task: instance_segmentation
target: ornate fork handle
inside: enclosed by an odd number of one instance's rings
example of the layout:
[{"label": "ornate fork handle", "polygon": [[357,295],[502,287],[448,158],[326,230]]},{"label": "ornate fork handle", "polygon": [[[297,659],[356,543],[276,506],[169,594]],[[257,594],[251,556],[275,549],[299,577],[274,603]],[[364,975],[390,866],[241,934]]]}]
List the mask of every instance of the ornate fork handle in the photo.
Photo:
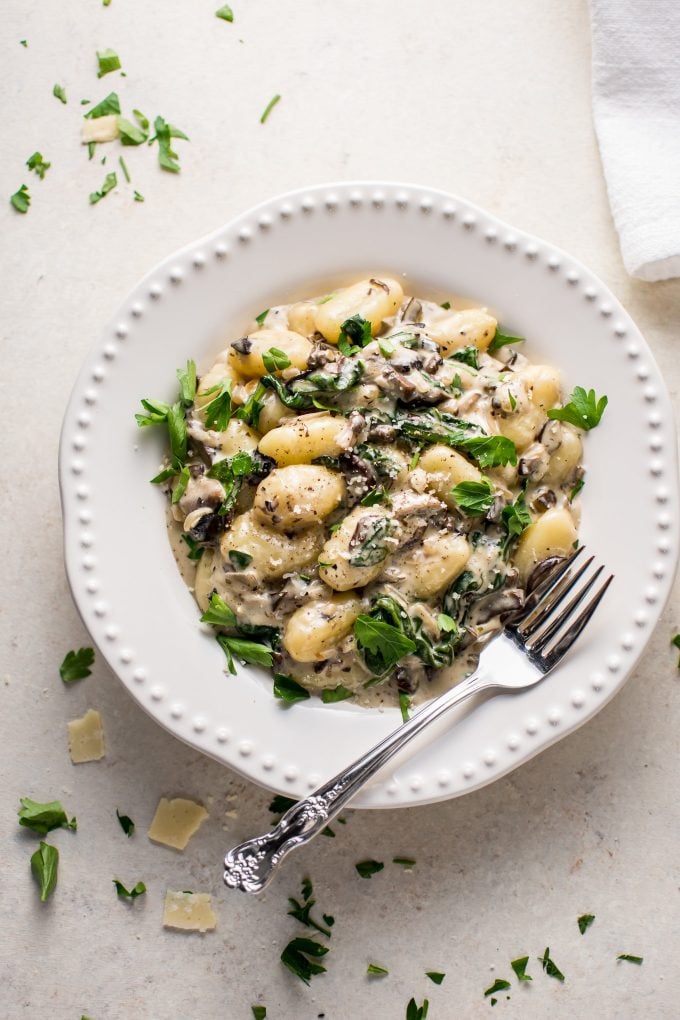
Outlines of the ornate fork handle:
[{"label": "ornate fork handle", "polygon": [[265,834],[245,841],[228,852],[225,858],[224,880],[227,886],[251,893],[261,893],[272,877],[275,869],[289,852],[313,839],[349,802],[369,780],[431,722],[455,705],[463,702],[473,695],[495,685],[486,672],[478,669],[463,682],[419,711],[406,723],[385,738],[350,766],[286,811],[275,828]]}]

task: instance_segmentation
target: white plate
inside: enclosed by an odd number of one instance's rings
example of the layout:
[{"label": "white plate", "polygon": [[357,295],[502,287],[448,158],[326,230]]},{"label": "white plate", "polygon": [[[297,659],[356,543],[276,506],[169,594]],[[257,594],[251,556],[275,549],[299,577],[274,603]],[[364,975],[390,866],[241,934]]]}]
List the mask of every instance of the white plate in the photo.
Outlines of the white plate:
[{"label": "white plate", "polygon": [[506,330],[527,337],[526,354],[533,360],[548,360],[562,369],[566,389],[580,384],[610,396],[602,425],[586,438],[581,538],[617,576],[591,626],[562,667],[535,690],[486,702],[361,795],[357,807],[388,807],[431,802],[471,791],[516,767],[591,718],[623,684],[641,654],[662,609],[672,581],[678,548],[678,487],[674,428],[669,397],[649,348],[626,312],[598,279],[562,251],[506,225],[458,198],[423,186],[361,182],[315,186],[268,201],[162,262],[129,295],[84,363],[65,416],[59,456],[67,572],[83,620],[108,663],[139,704],[174,735],[267,787],[298,798],[343,767],[400,722],[398,710],[368,711],[344,704],[324,706],[316,699],[286,708],[271,695],[271,679],[256,668],[242,667],[237,678],[224,674],[224,655],[213,638],[198,622],[198,611],[177,570],[165,533],[163,495],[149,483],[162,456],[162,430],[137,430],[134,418],[141,397],[175,399],[175,369],[192,356],[204,372],[224,343],[261,309],[364,273],[403,275],[407,292],[463,295],[494,310]]}]

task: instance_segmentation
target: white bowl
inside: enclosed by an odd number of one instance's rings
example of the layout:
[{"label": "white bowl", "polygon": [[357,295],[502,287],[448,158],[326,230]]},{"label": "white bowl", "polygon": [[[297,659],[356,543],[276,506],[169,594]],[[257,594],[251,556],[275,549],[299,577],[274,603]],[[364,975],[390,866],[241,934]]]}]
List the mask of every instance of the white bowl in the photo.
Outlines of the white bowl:
[{"label": "white bowl", "polygon": [[561,367],[566,390],[579,384],[610,396],[602,425],[586,438],[581,538],[617,577],[590,627],[559,670],[536,689],[481,704],[356,799],[356,807],[388,807],[431,802],[461,794],[491,782],[583,724],[622,686],[641,654],[668,596],[678,552],[678,485],[674,426],[669,396],[649,348],[627,313],[598,279],[561,250],[506,225],[459,198],[426,187],[375,182],[317,185],[270,200],[171,256],[149,273],[124,301],[81,369],[66,413],[61,440],[60,467],[67,572],[76,604],[102,655],[139,704],[173,734],[262,785],[294,797],[303,796],[400,723],[398,710],[362,710],[348,704],[324,705],[316,698],[286,708],[272,696],[270,676],[254,667],[241,667],[237,677],[224,674],[224,654],[199,620],[199,612],[176,567],[165,532],[163,495],[147,481],[156,473],[163,446],[162,430],[137,430],[134,418],[141,397],[175,399],[175,369],[193,357],[204,371],[230,336],[239,335],[246,321],[268,305],[315,292],[361,273],[403,275],[407,292],[461,295],[494,310],[506,330],[527,337],[526,355]]}]

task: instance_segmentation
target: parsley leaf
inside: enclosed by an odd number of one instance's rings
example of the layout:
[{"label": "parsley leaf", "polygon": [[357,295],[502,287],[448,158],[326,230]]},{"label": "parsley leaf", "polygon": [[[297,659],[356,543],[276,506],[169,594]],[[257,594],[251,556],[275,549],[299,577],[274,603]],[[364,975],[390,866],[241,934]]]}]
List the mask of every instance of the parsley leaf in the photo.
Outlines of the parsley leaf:
[{"label": "parsley leaf", "polygon": [[19,824],[41,835],[45,835],[50,831],[62,827],[77,830],[77,822],[75,816],[69,822],[62,804],[58,801],[42,803],[34,801],[28,798],[20,798],[21,807],[18,812]]},{"label": "parsley leaf", "polygon": [[585,483],[585,479],[581,476],[576,482],[570,492],[568,499],[571,504],[584,487]]},{"label": "parsley leaf", "polygon": [[324,704],[334,703],[342,701],[352,697],[353,696],[353,692],[342,685],[340,685],[334,688],[326,688],[322,690],[321,699]]},{"label": "parsley leaf", "polygon": [[186,465],[182,467],[177,476],[177,480],[172,490],[171,501],[172,506],[179,503],[187,488],[190,477],[190,468]]},{"label": "parsley leaf", "polygon": [[194,561],[200,560],[205,550],[191,535],[183,532],[181,536],[183,540],[187,545],[189,550],[187,554],[188,559]]},{"label": "parsley leaf", "polygon": [[116,814],[121,827],[128,838],[129,838],[134,834],[135,828],[135,824],[129,816],[120,814],[117,808],[116,810]]},{"label": "parsley leaf", "polygon": [[488,347],[488,352],[492,353],[507,345],[510,345],[525,342],[525,338],[504,333],[497,327],[495,335]]},{"label": "parsley leaf", "polygon": [[565,980],[563,973],[559,969],[549,955],[549,946],[544,951],[543,957],[537,958],[542,965],[544,972],[562,982]]},{"label": "parsley leaf", "polygon": [[600,422],[608,401],[607,395],[598,399],[594,390],[587,391],[578,385],[571,394],[569,402],[561,408],[553,408],[547,412],[548,418],[565,421],[581,429],[588,431],[597,426]]},{"label": "parsley leaf", "polygon": [[474,369],[478,369],[479,367],[478,361],[479,349],[473,345],[469,345],[454,352],[451,356],[451,360],[454,360],[464,364]]},{"label": "parsley leaf", "polygon": [[272,799],[268,807],[268,810],[275,815],[281,815],[298,802],[291,798],[286,797],[282,795],[275,795]]},{"label": "parsley leaf", "polygon": [[352,356],[372,341],[372,328],[371,323],[360,315],[355,314],[344,321],[341,325],[340,333],[337,345],[341,353],[346,356]]},{"label": "parsley leaf", "polygon": [[273,347],[262,354],[262,360],[267,373],[272,374],[277,371],[287,368],[292,364],[286,353],[275,347]]},{"label": "parsley leaf", "polygon": [[492,506],[494,502],[494,494],[490,481],[484,480],[479,482],[473,481],[465,481],[458,484],[452,489],[452,494],[458,506],[466,513],[476,516],[486,513]]},{"label": "parsley leaf", "polygon": [[290,941],[281,954],[280,959],[286,967],[308,985],[313,976],[325,972],[326,968],[315,961],[326,955],[328,951],[328,947],[322,945],[314,940],[306,938],[295,938]]},{"label": "parsley leaf", "polygon": [[526,968],[530,957],[526,956],[511,961],[511,966],[519,981],[524,982],[533,980],[531,976],[526,974]]},{"label": "parsley leaf", "polygon": [[595,919],[595,915],[589,914],[584,914],[579,917],[577,921],[580,933],[583,935],[590,926],[591,926]]},{"label": "parsley leaf", "polygon": [[122,170],[127,183],[131,183],[131,177],[126,162],[121,155],[119,158],[119,163]]},{"label": "parsley leaf", "polygon": [[449,310],[451,309],[451,305],[450,301],[446,301],[442,303],[441,302],[440,307],[445,310]]},{"label": "parsley leaf", "polygon": [[[312,897],[312,882],[308,879],[304,879],[302,885],[302,892],[304,903],[301,903],[293,897],[289,897],[288,901],[292,909],[288,911],[288,915],[293,917],[301,923],[307,926],[315,929],[327,937],[331,937],[330,927],[324,927],[311,917],[311,910],[317,901]],[[330,918],[331,924],[335,922]],[[328,915],[324,915],[325,921]]]},{"label": "parsley leaf", "polygon": [[226,21],[232,23],[234,19],[233,11],[229,5],[224,5],[214,13],[216,17]]},{"label": "parsley leaf", "polygon": [[157,116],[154,122],[155,135],[149,141],[149,145],[157,140],[159,148],[158,160],[161,168],[169,172],[180,173],[180,167],[177,161],[179,157],[171,148],[171,138],[189,140],[185,133],[166,122],[163,117]]},{"label": "parsley leaf", "polygon": [[89,202],[93,205],[97,203],[103,198],[112,190],[117,186],[117,176],[115,172],[107,173],[104,183],[102,185],[100,190],[90,193]]},{"label": "parsley leaf", "polygon": [[362,531],[361,541],[358,548],[353,551],[348,563],[353,566],[371,566],[382,562],[388,555],[390,551],[390,545],[386,540],[390,538],[395,528],[395,522],[389,517],[382,516],[367,520],[365,527]]},{"label": "parsley leaf", "polygon": [[266,1020],[267,1012],[266,1006],[258,1005],[252,1005],[251,1008],[254,1020]]},{"label": "parsley leaf", "polygon": [[93,649],[89,647],[82,647],[77,652],[72,650],[67,653],[59,669],[60,677],[64,683],[71,683],[85,678],[91,674],[90,666],[94,663],[95,654]]},{"label": "parsley leaf", "polygon": [[20,43],[24,48],[28,48],[28,43],[26,39],[22,39],[21,41],[20,39]]},{"label": "parsley leaf", "polygon": [[280,101],[281,97],[278,93],[270,101],[263,112],[260,119],[260,123],[263,124],[266,122],[271,112],[276,104]]},{"label": "parsley leaf", "polygon": [[275,697],[280,699],[290,704],[310,698],[310,692],[303,687],[288,675],[277,673],[274,676],[273,692]]},{"label": "parsley leaf", "polygon": [[61,104],[67,104],[67,98],[66,93],[64,87],[56,83],[53,88],[53,95],[60,100]]},{"label": "parsley leaf", "polygon": [[196,363],[192,360],[187,360],[186,369],[177,369],[176,373],[180,384],[180,398],[187,407],[194,403],[195,398],[197,378],[196,373]]},{"label": "parsley leaf", "polygon": [[118,95],[113,91],[100,102],[100,103],[93,107],[84,115],[85,119],[97,119],[104,116],[115,114],[120,114],[120,104]]},{"label": "parsley leaf", "polygon": [[188,436],[186,423],[184,414],[184,410],[181,403],[177,402],[169,407],[167,415],[167,422],[172,459],[174,464],[178,465],[182,465],[186,459],[188,443]]},{"label": "parsley leaf", "polygon": [[410,869],[416,865],[415,859],[408,858],[402,857],[393,857],[393,863],[397,864],[405,868]]},{"label": "parsley leaf", "polygon": [[515,444],[505,436],[475,436],[462,438],[455,446],[467,452],[477,461],[479,466],[483,468],[517,464],[517,454]]},{"label": "parsley leaf", "polygon": [[57,884],[59,856],[58,849],[41,840],[39,847],[30,858],[31,870],[40,886],[40,898],[43,903],[52,893]]},{"label": "parsley leaf", "polygon": [[228,556],[232,564],[239,570],[243,570],[251,563],[253,558],[250,554],[236,550],[229,550]]},{"label": "parsley leaf", "polygon": [[411,699],[408,693],[400,691],[398,696],[399,700],[399,706],[403,723],[407,722],[409,719],[409,711],[411,703]]},{"label": "parsley leaf", "polygon": [[627,954],[621,954],[617,956],[617,960],[625,961],[640,965],[643,963],[643,957]]},{"label": "parsley leaf", "polygon": [[495,979],[494,984],[484,991],[484,996],[487,997],[501,991],[511,988],[510,982],[504,979]]},{"label": "parsley leaf", "polygon": [[137,202],[144,202],[145,200],[143,196],[137,191],[135,190],[133,194],[134,196],[134,201]]},{"label": "parsley leaf", "polygon": [[370,879],[374,874],[378,873],[384,869],[384,863],[372,859],[368,859],[355,864],[355,868],[360,877],[364,879]]},{"label": "parsley leaf", "polygon": [[391,505],[391,499],[386,489],[382,487],[377,487],[369,492],[367,495],[362,498],[360,502],[362,506],[370,507],[382,503],[389,505]]},{"label": "parsley leaf", "polygon": [[117,118],[118,129],[121,143],[126,146],[137,146],[148,140],[148,131],[137,126],[125,118],[119,115]]},{"label": "parsley leaf", "polygon": [[44,161],[40,151],[35,151],[26,162],[26,165],[29,169],[34,170],[41,180],[44,179],[46,173],[52,163]]},{"label": "parsley leaf", "polygon": [[24,214],[27,212],[31,202],[31,197],[28,188],[25,184],[22,184],[20,188],[10,198],[10,202],[17,212]]},{"label": "parsley leaf", "polygon": [[389,974],[388,970],[375,964],[371,963],[368,964],[366,973],[370,976],[385,976]]},{"label": "parsley leaf", "polygon": [[101,78],[105,75],[121,68],[121,64],[119,56],[112,49],[108,48],[101,51],[96,51],[96,56],[98,64],[98,70],[97,77]]},{"label": "parsley leaf", "polygon": [[126,898],[133,900],[146,892],[146,885],[141,881],[137,882],[136,885],[129,890],[118,880],[114,878],[112,881],[116,888],[116,891],[119,898]]},{"label": "parsley leaf", "polygon": [[437,623],[441,631],[445,633],[455,633],[458,629],[458,624],[452,617],[444,613],[440,613],[437,617]]},{"label": "parsley leaf", "polygon": [[205,422],[206,428],[219,431],[225,431],[228,426],[232,414],[231,380],[226,379],[215,389],[216,395],[204,408]]},{"label": "parsley leaf", "polygon": [[233,660],[233,656],[244,662],[272,668],[273,662],[271,649],[260,643],[220,634],[216,637],[227,658],[229,672],[233,675],[237,675]]},{"label": "parsley leaf", "polygon": [[[375,676],[385,674],[405,655],[412,653],[417,649],[414,641],[404,635],[397,627],[385,622],[373,619],[370,615],[361,614],[356,620],[354,626],[354,632],[359,650],[363,652],[367,664]],[[366,655],[367,650],[371,655]]]},{"label": "parsley leaf", "polygon": [[406,1020],[425,1020],[429,1010],[429,1003],[427,999],[424,999],[421,1006],[417,1006],[415,999],[412,997],[409,1001],[406,1012]]},{"label": "parsley leaf", "polygon": [[233,611],[226,603],[216,591],[210,596],[209,608],[200,618],[200,622],[209,624],[218,627],[236,627],[237,619]]},{"label": "parsley leaf", "polygon": [[[675,634],[671,640],[671,645],[680,650],[680,634]],[[680,658],[677,665],[680,670]]]},{"label": "parsley leaf", "polygon": [[524,492],[520,492],[515,501],[503,508],[501,515],[502,522],[506,529],[507,535],[503,545],[503,555],[506,556],[513,544],[532,522],[531,515],[526,505]]},{"label": "parsley leaf", "polygon": [[431,979],[436,985],[441,985],[445,978],[446,974],[441,972],[432,972],[428,971],[425,975]]}]

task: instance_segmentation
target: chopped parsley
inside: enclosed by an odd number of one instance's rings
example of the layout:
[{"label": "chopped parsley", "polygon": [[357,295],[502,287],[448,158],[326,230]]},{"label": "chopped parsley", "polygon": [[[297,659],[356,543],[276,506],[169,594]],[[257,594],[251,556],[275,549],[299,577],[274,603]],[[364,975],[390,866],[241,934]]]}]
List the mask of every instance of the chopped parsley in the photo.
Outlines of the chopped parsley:
[{"label": "chopped parsley", "polygon": [[316,930],[330,939],[331,933],[330,929],[334,923],[334,918],[329,915],[323,915],[323,919],[329,927],[323,926],[311,916],[311,911],[317,901],[312,897],[313,889],[311,880],[305,878],[302,883],[302,893],[303,903],[292,897],[287,898],[291,908],[287,913],[306,926],[316,929]]},{"label": "chopped parsley", "polygon": [[525,342],[525,338],[522,337],[503,333],[497,326],[496,332],[488,348],[488,352],[492,353],[507,345],[511,345]]},{"label": "chopped parsley", "polygon": [[275,697],[280,699],[290,704],[310,698],[310,692],[303,687],[290,676],[285,674],[275,673],[274,677],[273,692]]},{"label": "chopped parsley", "polygon": [[252,1005],[251,1009],[254,1020],[266,1020],[267,1012],[266,1006],[258,1005]]},{"label": "chopped parsley", "polygon": [[222,432],[228,427],[232,412],[231,380],[225,379],[222,383],[208,391],[208,394],[216,394],[204,408],[205,422],[206,428]]},{"label": "chopped parsley", "polygon": [[559,969],[550,956],[549,946],[545,948],[543,956],[538,958],[538,959],[542,966],[544,972],[562,982],[565,980],[563,973]]},{"label": "chopped parsley", "polygon": [[250,554],[236,550],[230,550],[228,554],[230,562],[240,571],[248,567],[253,558]]},{"label": "chopped parsley", "polygon": [[594,390],[586,391],[583,387],[576,386],[571,394],[569,402],[561,408],[553,408],[547,412],[548,418],[565,421],[581,429],[588,431],[597,426],[600,422],[608,401],[607,395],[598,399]]},{"label": "chopped parsley", "polygon": [[237,620],[236,615],[218,593],[214,592],[210,597],[209,608],[200,618],[200,622],[209,624],[213,626],[230,628],[236,626]]},{"label": "chopped parsley", "polygon": [[270,374],[284,369],[290,367],[291,362],[286,353],[275,347],[273,347],[262,354],[262,359],[266,372]]},{"label": "chopped parsley", "polygon": [[460,509],[470,515],[476,516],[489,512],[494,502],[494,494],[490,481],[484,480],[479,482],[473,481],[465,481],[458,484],[452,489],[452,495]]},{"label": "chopped parsley", "polygon": [[381,354],[385,359],[389,359],[391,355],[395,353],[396,347],[387,339],[378,339],[378,346]]},{"label": "chopped parsley", "polygon": [[495,979],[494,984],[484,991],[484,996],[486,997],[511,988],[510,982],[504,979]]},{"label": "chopped parsley", "polygon": [[129,838],[134,834],[135,828],[135,824],[129,816],[120,814],[117,808],[116,810],[116,814],[121,827],[128,838]]},{"label": "chopped parsley", "polygon": [[533,980],[531,976],[526,974],[526,968],[530,957],[526,956],[511,961],[511,966],[515,974],[520,982],[524,982]]},{"label": "chopped parsley", "polygon": [[639,956],[627,954],[619,954],[617,957],[617,961],[624,961],[640,965],[643,963],[644,958]]},{"label": "chopped parsley", "polygon": [[117,118],[118,129],[121,143],[126,146],[137,146],[148,140],[148,131],[134,124],[125,118],[119,115]]},{"label": "chopped parsley", "polygon": [[264,124],[267,120],[271,112],[276,105],[281,99],[281,95],[276,94],[270,101],[267,105],[261,116],[260,121],[261,124]]},{"label": "chopped parsley", "polygon": [[31,197],[28,188],[25,184],[22,184],[20,188],[10,198],[10,202],[11,204],[17,212],[24,214],[28,211],[31,201]]},{"label": "chopped parsley", "polygon": [[255,321],[257,322],[259,326],[262,326],[270,310],[271,309],[267,308],[260,313],[255,317]]},{"label": "chopped parsley", "polygon": [[409,719],[409,711],[411,704],[411,698],[408,693],[401,691],[399,693],[399,706],[403,723],[407,722]]},{"label": "chopped parsley", "polygon": [[273,664],[272,650],[264,644],[219,634],[217,640],[226,655],[229,672],[233,675],[237,675],[233,660],[233,656],[244,662],[271,668]]},{"label": "chopped parsley", "polygon": [[570,504],[577,497],[585,485],[585,481],[583,477],[582,477],[577,480],[575,484],[571,490],[568,497]]},{"label": "chopped parsley", "polygon": [[21,806],[18,812],[19,824],[43,836],[54,829],[63,827],[73,830],[77,830],[77,821],[74,816],[70,822],[61,802],[57,801],[44,803],[36,802],[28,798],[20,798]]},{"label": "chopped parsley", "polygon": [[91,109],[84,115],[85,119],[97,119],[104,116],[115,114],[120,114],[120,104],[118,96],[114,91],[107,96],[98,104]]},{"label": "chopped parsley", "polygon": [[67,98],[66,93],[64,87],[56,83],[53,88],[53,96],[59,99],[62,104],[67,104]]},{"label": "chopped parsley", "polygon": [[450,301],[446,301],[442,303],[441,302],[440,307],[445,310],[449,310],[451,309],[451,305]]},{"label": "chopped parsley", "polygon": [[[677,649],[680,649],[680,634],[675,634],[671,640],[671,645]],[[680,658],[678,664],[678,669],[680,669]]]},{"label": "chopped parsley", "polygon": [[119,56],[112,49],[108,48],[101,51],[97,51],[96,54],[98,65],[98,70],[97,77],[101,78],[107,74],[117,70],[121,69],[121,64]]},{"label": "chopped parsley", "polygon": [[336,703],[347,699],[353,697],[353,692],[342,685],[340,685],[334,688],[326,688],[322,690],[321,699],[324,704]]},{"label": "chopped parsley", "polygon": [[22,39],[21,41],[20,39],[20,45],[21,45],[25,48],[29,47],[28,46],[28,43],[26,39]]},{"label": "chopped parsley", "polygon": [[90,668],[93,665],[95,656],[94,650],[89,647],[82,647],[77,652],[72,650],[67,653],[59,669],[59,673],[61,678],[64,683],[72,683],[85,678],[92,674]]},{"label": "chopped parsley", "polygon": [[531,515],[526,505],[524,492],[520,492],[515,501],[505,506],[502,511],[501,518],[507,533],[503,546],[503,555],[507,557],[511,547],[531,523]]},{"label": "chopped parsley", "polygon": [[360,502],[362,506],[370,507],[382,503],[391,504],[391,499],[386,489],[382,487],[377,487],[369,492],[367,495],[362,498]]},{"label": "chopped parsley", "polygon": [[40,887],[40,899],[44,903],[55,889],[57,883],[59,855],[57,848],[41,841],[39,847],[30,858],[31,871]]},{"label": "chopped parsley", "polygon": [[370,322],[358,314],[356,314],[342,322],[337,346],[341,354],[348,357],[357,353],[372,340],[372,327]]},{"label": "chopped parsley", "polygon": [[188,407],[192,405],[195,399],[197,382],[196,365],[193,360],[188,360],[185,369],[177,369],[176,373],[180,386],[180,398],[184,405]]},{"label": "chopped parsley", "polygon": [[458,629],[458,624],[452,617],[441,612],[437,617],[437,624],[443,633],[455,633]]},{"label": "chopped parsley", "polygon": [[183,532],[181,537],[188,547],[187,556],[189,560],[196,561],[200,560],[205,550],[191,535]]},{"label": "chopped parsley", "polygon": [[409,1001],[406,1011],[406,1020],[426,1020],[429,1009],[429,1003],[427,999],[424,999],[422,1005],[418,1006],[416,1003],[415,998],[412,997]]},{"label": "chopped parsley", "polygon": [[291,798],[286,797],[282,795],[275,795],[270,802],[268,809],[270,812],[276,815],[281,815],[284,813],[297,803],[297,801]]},{"label": "chopped parsley", "polygon": [[97,203],[118,185],[116,172],[112,172],[107,174],[104,182],[100,190],[89,194],[89,202],[93,205]]},{"label": "chopped parsley", "polygon": [[26,166],[31,170],[34,170],[41,180],[44,179],[46,173],[52,163],[44,161],[42,155],[39,151],[35,151],[26,162]]},{"label": "chopped parsley", "polygon": [[579,930],[581,935],[585,934],[586,930],[591,926],[595,919],[595,915],[589,914],[585,914],[580,916],[577,920]]},{"label": "chopped parsley", "polygon": [[328,947],[321,944],[312,939],[299,937],[291,940],[284,949],[280,958],[284,965],[308,986],[312,977],[326,971],[325,967],[317,961],[328,953]]},{"label": "chopped parsley", "polygon": [[368,521],[361,539],[359,547],[349,558],[350,565],[362,567],[375,565],[385,560],[390,551],[390,546],[387,540],[391,537],[395,529],[395,522],[389,517],[382,516]]},{"label": "chopped parsley", "polygon": [[171,149],[171,140],[174,138],[190,140],[184,132],[165,121],[163,117],[157,116],[154,122],[155,135],[149,141],[149,145],[157,140],[159,146],[158,161],[162,169],[174,173],[179,173],[181,169],[178,162],[179,156]]},{"label": "chopped parsley", "polygon": [[368,859],[355,864],[355,868],[360,877],[364,879],[370,879],[371,877],[384,869],[384,863],[372,859]]},{"label": "chopped parsley", "polygon": [[363,653],[366,662],[375,676],[382,676],[387,672],[405,655],[415,652],[416,644],[397,627],[362,613],[354,623],[354,632],[359,650]]},{"label": "chopped parsley", "polygon": [[366,974],[369,976],[387,976],[390,972],[386,969],[370,962],[367,967]]},{"label": "chopped parsley", "polygon": [[479,350],[475,345],[470,345],[454,352],[451,356],[451,360],[454,360],[464,364],[473,369],[479,369],[478,358]]},{"label": "chopped parsley", "polygon": [[413,868],[416,864],[415,859],[408,858],[402,857],[393,857],[393,863],[397,864],[407,869]]},{"label": "chopped parsley", "polygon": [[114,878],[112,881],[115,886],[118,897],[133,900],[146,892],[146,885],[141,881],[137,882],[135,886],[128,890],[119,880]]},{"label": "chopped parsley", "polygon": [[427,971],[426,976],[437,985],[441,985],[445,978],[446,974],[441,972]]},{"label": "chopped parsley", "polygon": [[215,16],[220,19],[230,23],[234,22],[234,17],[232,9],[229,5],[224,5],[219,9],[215,12]]},{"label": "chopped parsley", "polygon": [[144,202],[145,200],[143,196],[137,191],[135,190],[133,194],[134,196],[134,201],[137,202]]}]

